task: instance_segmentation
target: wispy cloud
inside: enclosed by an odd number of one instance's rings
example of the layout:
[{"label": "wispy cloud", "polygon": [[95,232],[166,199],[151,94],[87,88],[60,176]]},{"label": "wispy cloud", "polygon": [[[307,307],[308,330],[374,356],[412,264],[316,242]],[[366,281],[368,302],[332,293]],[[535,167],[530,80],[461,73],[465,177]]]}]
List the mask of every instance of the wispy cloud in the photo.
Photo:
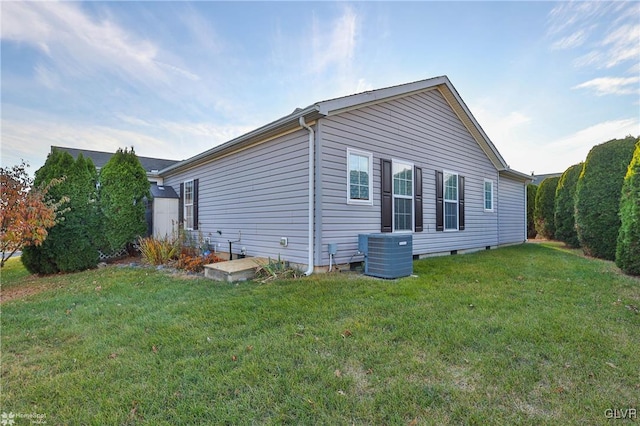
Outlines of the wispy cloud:
[{"label": "wispy cloud", "polygon": [[[512,165],[516,165],[516,169],[528,172],[532,171],[539,174],[563,172],[570,165],[584,161],[591,148],[596,145],[615,138],[623,138],[628,135],[640,135],[640,122],[638,118],[625,118],[614,120],[607,120],[551,140],[547,143],[536,138],[534,141],[530,136],[519,139],[517,143],[497,144],[498,148],[508,161],[513,161]],[[536,170],[530,170],[533,166]]]},{"label": "wispy cloud", "polygon": [[303,14],[299,33],[292,36],[279,20],[275,21],[270,35],[268,55],[270,78],[286,89],[279,92],[278,97],[286,96],[285,102],[291,102],[290,107],[303,106],[316,101],[371,90],[375,86],[364,76],[369,74],[359,55],[367,49],[364,44],[371,41],[363,38],[365,17],[358,6],[338,3],[330,8],[331,13],[327,14],[325,9],[321,7],[323,13],[313,11],[307,15]]},{"label": "wispy cloud", "polygon": [[494,111],[489,107],[485,106],[476,106],[472,108],[474,115],[485,131],[494,142],[509,144],[515,137],[518,131],[531,122],[532,118],[519,111],[511,111],[507,113],[502,113]]},{"label": "wispy cloud", "polygon": [[311,71],[315,73],[323,73],[328,67],[336,65],[340,67],[349,66],[354,57],[354,53],[356,46],[356,38],[358,30],[358,17],[352,7],[348,6],[344,8],[344,13],[331,23],[328,32],[325,23],[321,23],[315,18],[313,22]]},{"label": "wispy cloud", "polygon": [[560,50],[573,48],[577,47],[581,45],[586,41],[587,35],[586,31],[581,29],[573,33],[554,42],[551,47],[554,50]]},{"label": "wispy cloud", "polygon": [[[620,63],[635,60],[636,62],[640,60],[640,23],[633,25],[624,25],[608,35],[606,39],[602,42],[602,46],[607,51],[606,60],[604,66],[610,68]],[[638,13],[637,17],[640,16],[640,7],[638,7]]]},{"label": "wispy cloud", "polygon": [[628,135],[640,135],[640,122],[638,118],[625,118],[627,119],[612,120],[601,122],[563,137],[548,144],[545,149],[550,149],[555,152],[560,151],[572,151],[577,149],[584,153],[582,159],[586,158],[586,154],[594,145],[602,143],[613,138],[622,138]]},{"label": "wispy cloud", "polygon": [[[57,2],[4,2],[2,6],[2,39],[14,41],[30,45],[45,54],[51,71],[55,71],[60,75],[76,78],[87,77],[106,71],[126,80],[142,83],[167,83],[173,75],[178,75],[192,79],[197,78],[193,73],[170,64],[159,61],[160,48],[153,42],[139,37],[125,29],[109,18],[95,19],[88,15],[79,3]],[[50,81],[45,79],[41,81],[46,85]]]},{"label": "wispy cloud", "polygon": [[117,113],[113,116],[117,124],[99,124],[67,120],[23,108],[9,106],[3,113],[1,125],[2,137],[2,164],[17,164],[21,158],[29,161],[36,169],[42,165],[52,145],[65,146],[110,152],[115,152],[116,148],[134,146],[138,155],[144,156],[175,159],[185,159],[232,139],[253,129],[255,126],[220,123],[211,123],[154,119],[145,119],[125,113]]},{"label": "wispy cloud", "polygon": [[[565,2],[558,5],[549,13],[548,28],[552,50],[576,50],[577,56],[573,61],[574,66],[585,69],[591,68],[595,71],[607,69],[610,73],[637,74],[636,70],[640,61],[640,25],[637,20],[640,15],[640,3],[634,2]],[[626,78],[619,76],[602,76],[572,87],[576,89],[593,89],[597,95],[613,94],[620,95],[639,93],[636,77]],[[627,68],[620,69],[619,65]]]},{"label": "wispy cloud", "polygon": [[625,78],[607,77],[603,77],[590,80],[581,84],[574,86],[573,89],[590,89],[595,90],[596,94],[600,96],[612,94],[617,95],[640,94],[640,77],[629,77]]},{"label": "wispy cloud", "polygon": [[624,16],[628,5],[623,2],[578,1],[569,1],[567,2],[561,2],[550,11],[548,25],[548,33],[553,37],[560,37],[567,32],[574,32],[576,27],[594,28],[598,26],[602,18],[608,15]]}]

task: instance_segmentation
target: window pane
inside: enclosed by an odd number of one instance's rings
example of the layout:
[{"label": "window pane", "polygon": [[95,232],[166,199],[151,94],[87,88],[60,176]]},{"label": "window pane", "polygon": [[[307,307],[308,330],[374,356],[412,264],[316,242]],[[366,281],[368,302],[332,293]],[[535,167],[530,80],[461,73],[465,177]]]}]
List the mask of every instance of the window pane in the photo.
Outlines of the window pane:
[{"label": "window pane", "polygon": [[444,203],[445,211],[445,229],[454,229],[454,230],[458,229],[457,218],[458,212],[457,203],[446,202]]},{"label": "window pane", "polygon": [[444,193],[445,200],[458,201],[457,188],[457,175],[453,174],[446,174],[446,172],[444,176],[445,180],[444,184],[445,186],[445,195]]},{"label": "window pane", "polygon": [[412,225],[413,221],[412,214],[412,200],[403,198],[395,198],[394,203],[394,218],[395,230],[412,230]]},{"label": "window pane", "polygon": [[351,184],[350,187],[350,198],[353,199],[359,199],[359,185],[355,184]]},{"label": "window pane", "polygon": [[349,167],[350,171],[357,171],[359,168],[359,156],[352,154],[350,156],[349,163]]},{"label": "window pane", "polygon": [[193,229],[193,205],[187,205],[189,206],[185,206],[185,210],[186,228],[189,229]]},{"label": "window pane", "polygon": [[413,167],[410,165],[399,163],[393,163],[394,196],[395,195],[412,196]]},{"label": "window pane", "polygon": [[192,204],[193,202],[193,181],[186,181],[184,187],[184,192],[185,190],[184,196],[184,200],[185,204]]},{"label": "window pane", "polygon": [[368,171],[369,167],[369,158],[364,156],[357,156],[359,160],[359,169],[361,172],[365,172]]}]

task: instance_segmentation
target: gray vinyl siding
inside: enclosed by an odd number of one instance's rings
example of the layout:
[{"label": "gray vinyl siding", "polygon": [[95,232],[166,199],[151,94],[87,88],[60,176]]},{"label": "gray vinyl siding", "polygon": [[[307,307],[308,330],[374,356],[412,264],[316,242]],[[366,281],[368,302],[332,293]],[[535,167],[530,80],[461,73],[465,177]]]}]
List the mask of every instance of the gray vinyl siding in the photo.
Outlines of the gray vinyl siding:
[{"label": "gray vinyl siding", "polygon": [[526,187],[524,183],[500,176],[498,191],[500,202],[499,219],[500,223],[499,232],[499,244],[505,244],[519,243],[526,241],[526,219],[525,215],[526,209]]},{"label": "gray vinyl siding", "polygon": [[[494,212],[484,212],[483,191],[484,179],[494,180],[494,192],[498,182],[497,170],[450,107],[438,90],[425,92],[320,119],[319,130],[322,136],[320,165],[322,176],[322,190],[319,196],[322,203],[320,264],[328,264],[328,243],[338,243],[338,253],[335,260],[339,263],[362,259],[356,256],[358,234],[380,232],[380,158],[409,161],[423,170],[424,232],[413,233],[413,255],[422,255],[498,245],[498,212],[500,208],[498,197],[494,197],[495,207]],[[466,230],[447,232],[436,231],[435,204],[435,170],[455,171],[466,178]],[[373,153],[373,206],[347,205],[347,147]]]},{"label": "gray vinyl siding", "polygon": [[[242,247],[246,247],[248,256],[278,257],[296,263],[307,264],[308,246],[308,131],[300,130],[214,160],[186,171],[166,176],[164,185],[171,185],[178,193],[181,182],[191,179],[199,179],[199,230],[205,238],[210,236],[213,243],[220,243],[220,251],[228,251],[228,240],[237,240],[241,231],[241,241],[233,244],[233,253],[237,254]],[[288,237],[288,247],[280,246],[280,237]],[[222,235],[217,234],[217,230],[222,231]]]}]

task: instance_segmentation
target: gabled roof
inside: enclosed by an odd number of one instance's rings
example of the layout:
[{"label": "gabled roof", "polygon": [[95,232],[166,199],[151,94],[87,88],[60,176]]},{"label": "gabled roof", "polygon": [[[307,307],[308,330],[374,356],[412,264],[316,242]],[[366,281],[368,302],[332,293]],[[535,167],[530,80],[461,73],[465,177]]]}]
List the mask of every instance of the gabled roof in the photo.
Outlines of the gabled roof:
[{"label": "gabled roof", "polygon": [[[115,153],[72,148],[56,146],[52,146],[51,149],[55,149],[67,152],[75,158],[77,158],[80,153],[86,158],[91,158],[97,169],[101,169]],[[147,173],[155,173],[176,163],[178,163],[178,160],[170,160],[138,156],[139,161]]]},{"label": "gabled roof", "polygon": [[299,118],[304,117],[305,121],[309,123],[322,117],[329,116],[415,94],[432,90],[439,90],[458,117],[494,165],[498,171],[507,171],[511,176],[524,179],[530,176],[511,170],[496,148],[472,114],[446,75],[414,82],[360,93],[318,102],[303,109],[297,109],[290,114],[284,117],[179,163],[174,164],[160,171],[160,175],[186,169],[211,160],[217,157],[272,137],[278,134],[300,128]]}]

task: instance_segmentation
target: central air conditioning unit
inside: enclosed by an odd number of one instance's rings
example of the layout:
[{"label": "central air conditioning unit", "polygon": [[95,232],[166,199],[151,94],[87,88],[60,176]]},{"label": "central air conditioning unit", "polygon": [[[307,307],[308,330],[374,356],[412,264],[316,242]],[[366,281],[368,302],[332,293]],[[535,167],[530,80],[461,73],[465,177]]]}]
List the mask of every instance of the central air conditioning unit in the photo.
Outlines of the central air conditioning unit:
[{"label": "central air conditioning unit", "polygon": [[413,273],[413,262],[412,235],[408,234],[359,234],[358,247],[359,251],[364,255],[365,263],[364,273],[367,275],[382,278],[393,279],[408,276]]}]

